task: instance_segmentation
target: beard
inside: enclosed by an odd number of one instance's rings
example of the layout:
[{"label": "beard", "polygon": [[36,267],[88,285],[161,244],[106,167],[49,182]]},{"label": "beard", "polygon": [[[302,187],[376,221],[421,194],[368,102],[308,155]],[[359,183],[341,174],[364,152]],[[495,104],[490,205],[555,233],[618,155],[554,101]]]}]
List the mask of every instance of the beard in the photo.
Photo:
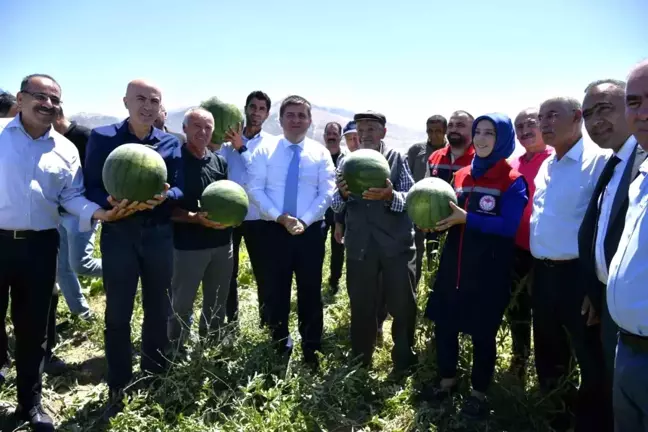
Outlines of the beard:
[{"label": "beard", "polygon": [[451,147],[458,148],[462,147],[464,146],[466,142],[465,138],[461,135],[457,133],[450,133],[452,134],[448,134],[447,138],[449,143]]}]

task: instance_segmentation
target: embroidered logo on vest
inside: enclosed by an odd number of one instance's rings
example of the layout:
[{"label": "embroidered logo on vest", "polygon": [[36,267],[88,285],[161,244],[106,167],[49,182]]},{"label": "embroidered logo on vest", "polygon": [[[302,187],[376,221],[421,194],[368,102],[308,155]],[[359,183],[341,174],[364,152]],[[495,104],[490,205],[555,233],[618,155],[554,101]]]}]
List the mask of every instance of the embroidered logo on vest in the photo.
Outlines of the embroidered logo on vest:
[{"label": "embroidered logo on vest", "polygon": [[480,208],[484,211],[490,212],[494,209],[496,202],[494,197],[490,195],[485,195],[480,199],[479,204]]}]

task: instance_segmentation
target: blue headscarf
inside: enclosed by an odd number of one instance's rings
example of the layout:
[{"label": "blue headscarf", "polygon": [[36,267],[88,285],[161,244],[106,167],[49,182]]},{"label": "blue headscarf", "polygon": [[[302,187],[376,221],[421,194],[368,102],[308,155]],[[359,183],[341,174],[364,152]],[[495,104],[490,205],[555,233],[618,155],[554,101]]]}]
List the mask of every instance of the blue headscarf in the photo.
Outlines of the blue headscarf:
[{"label": "blue headscarf", "polygon": [[515,134],[513,125],[511,119],[504,114],[497,113],[494,113],[481,116],[474,120],[472,127],[472,135],[474,139],[476,125],[482,120],[489,120],[495,125],[496,139],[495,144],[491,153],[485,158],[479,157],[476,152],[472,164],[472,177],[477,178],[482,176],[493,166],[501,160],[509,157],[515,151]]}]

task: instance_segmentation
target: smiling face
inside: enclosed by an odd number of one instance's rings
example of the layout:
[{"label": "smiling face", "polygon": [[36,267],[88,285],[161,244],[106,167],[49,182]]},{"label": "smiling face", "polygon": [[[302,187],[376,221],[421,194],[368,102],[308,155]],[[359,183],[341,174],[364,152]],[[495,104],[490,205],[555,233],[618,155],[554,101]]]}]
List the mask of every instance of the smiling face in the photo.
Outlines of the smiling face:
[{"label": "smiling face", "polygon": [[46,129],[51,126],[57,116],[61,101],[61,90],[57,83],[48,78],[40,77],[34,77],[30,79],[26,88],[17,94],[17,103],[18,109],[22,114],[22,121],[27,125],[40,129]]},{"label": "smiling face", "polygon": [[380,148],[381,142],[384,138],[386,134],[386,129],[380,122],[373,120],[362,119],[356,121],[356,125],[359,141],[359,148],[379,150]]},{"label": "smiling face", "polygon": [[490,120],[484,119],[477,123],[472,141],[474,146],[476,155],[481,158],[485,158],[491,154],[494,148],[496,140],[496,134],[495,125]]},{"label": "smiling face", "polygon": [[311,124],[311,118],[309,108],[306,104],[290,104],[285,106],[284,111],[280,118],[280,123],[283,129],[284,136],[293,142],[298,142],[304,139]]},{"label": "smiling face", "polygon": [[135,125],[152,126],[157,119],[160,113],[161,97],[161,91],[156,87],[144,81],[136,80],[128,84],[126,95],[124,98],[124,103],[129,113],[129,121]]},{"label": "smiling face", "polygon": [[583,116],[587,132],[594,142],[601,148],[619,150],[630,134],[627,123],[625,119],[624,98],[625,94],[623,89],[613,84],[602,84],[589,90],[584,99],[583,104]]},{"label": "smiling face", "polygon": [[183,129],[187,137],[187,142],[191,145],[198,148],[205,149],[210,142],[214,127],[214,120],[211,113],[201,110],[197,110],[191,112],[187,117]]},{"label": "smiling face", "polygon": [[515,130],[518,140],[528,153],[536,153],[544,150],[546,147],[539,129],[538,112],[534,108],[520,112],[515,120]]}]

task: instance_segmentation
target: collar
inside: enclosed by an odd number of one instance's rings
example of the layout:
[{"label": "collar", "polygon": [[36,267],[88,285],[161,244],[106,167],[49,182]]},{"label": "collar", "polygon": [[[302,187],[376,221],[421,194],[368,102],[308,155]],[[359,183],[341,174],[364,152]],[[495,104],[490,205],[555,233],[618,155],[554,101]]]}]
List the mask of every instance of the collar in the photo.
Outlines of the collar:
[{"label": "collar", "polygon": [[[6,126],[7,129],[15,128],[19,129],[27,136],[31,139],[34,140],[26,131],[22,122],[22,113],[20,113],[12,119]],[[51,138],[51,134],[53,127],[51,124],[49,128],[41,137],[34,139],[37,140],[47,140]]]},{"label": "collar", "polygon": [[283,144],[286,149],[290,148],[290,146],[295,145],[299,146],[303,151],[305,144],[306,137],[301,141],[298,143],[293,143],[286,139],[284,135],[281,140]]},{"label": "collar", "polygon": [[640,165],[639,170],[640,172],[644,174],[648,174],[648,158]]},{"label": "collar", "polygon": [[636,140],[632,134],[625,142],[621,148],[618,153],[614,154],[623,162],[627,162],[636,148],[637,144]]},{"label": "collar", "polygon": [[579,162],[581,159],[584,149],[584,141],[582,136],[563,157],[565,157],[573,160]]},{"label": "collar", "polygon": [[159,142],[166,133],[163,131],[152,126],[151,125],[151,130],[147,136],[140,140],[134,134],[130,132],[128,125],[129,117],[128,117],[120,123],[118,127],[118,131],[122,136],[128,135],[132,136],[139,140],[143,142],[148,141],[152,141]]}]

